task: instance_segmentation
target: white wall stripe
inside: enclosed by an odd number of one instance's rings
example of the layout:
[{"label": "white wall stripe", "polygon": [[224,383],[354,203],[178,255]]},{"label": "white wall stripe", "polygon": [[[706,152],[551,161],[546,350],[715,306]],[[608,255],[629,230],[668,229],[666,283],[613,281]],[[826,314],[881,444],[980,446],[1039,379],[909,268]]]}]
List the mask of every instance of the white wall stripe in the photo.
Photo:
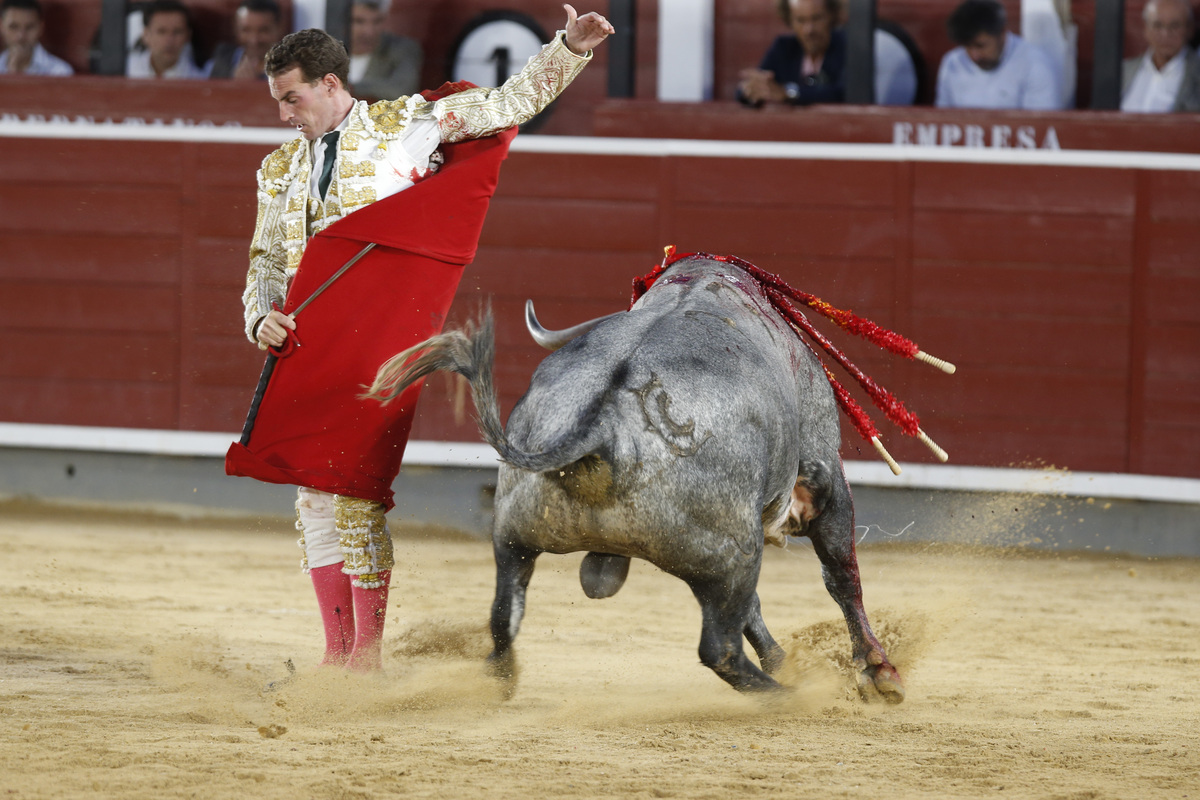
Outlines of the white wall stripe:
[{"label": "white wall stripe", "polygon": [[[904,463],[902,475],[894,476],[883,462],[847,461],[844,466],[851,484],[886,488],[970,491],[994,491],[1200,504],[1200,479],[1113,473],[1076,472]],[[231,442],[237,440],[239,434],[12,423],[0,423],[0,447],[222,458]],[[499,458],[490,446],[478,443],[411,441],[403,461],[412,466],[495,468]]]},{"label": "white wall stripe", "polygon": [[[1121,151],[946,147],[907,145],[625,138],[523,135],[513,141],[513,152],[620,156],[725,158],[998,164],[1070,167],[1200,171],[1200,155],[1192,154]],[[44,122],[0,118],[0,138],[30,138],[280,145],[294,136],[290,128],[273,128],[176,124],[169,122],[150,124]]]}]

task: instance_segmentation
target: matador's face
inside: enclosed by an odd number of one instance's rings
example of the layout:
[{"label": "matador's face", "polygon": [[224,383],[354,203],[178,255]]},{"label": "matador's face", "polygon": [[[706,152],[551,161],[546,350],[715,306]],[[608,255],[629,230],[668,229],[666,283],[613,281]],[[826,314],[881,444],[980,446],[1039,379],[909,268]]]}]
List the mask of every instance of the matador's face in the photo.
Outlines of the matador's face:
[{"label": "matador's face", "polygon": [[337,100],[342,83],[331,73],[312,83],[305,82],[300,68],[296,67],[277,76],[268,77],[272,97],[279,103],[281,121],[296,128],[309,140],[313,140],[334,129],[345,114]]}]

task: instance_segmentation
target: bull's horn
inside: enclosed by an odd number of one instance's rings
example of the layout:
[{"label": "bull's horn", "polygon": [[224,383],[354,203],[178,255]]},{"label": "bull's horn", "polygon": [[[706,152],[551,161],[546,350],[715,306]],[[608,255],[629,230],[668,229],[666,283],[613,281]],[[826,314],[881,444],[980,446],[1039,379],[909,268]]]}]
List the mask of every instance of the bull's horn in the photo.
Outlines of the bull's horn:
[{"label": "bull's horn", "polygon": [[536,317],[532,300],[527,300],[525,310],[526,325],[535,342],[544,348],[553,351],[561,348],[573,339],[586,333],[602,322],[621,313],[617,312],[594,319],[561,331],[551,331],[542,327]]}]

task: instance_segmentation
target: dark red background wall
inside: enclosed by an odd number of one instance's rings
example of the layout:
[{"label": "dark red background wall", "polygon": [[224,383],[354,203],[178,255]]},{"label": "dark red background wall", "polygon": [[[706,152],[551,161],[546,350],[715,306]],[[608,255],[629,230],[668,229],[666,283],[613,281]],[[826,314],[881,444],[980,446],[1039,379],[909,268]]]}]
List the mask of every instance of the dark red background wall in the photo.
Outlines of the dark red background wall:
[{"label": "dark red background wall", "polygon": [[[959,364],[955,376],[851,346],[858,363],[903,398],[957,464],[1000,465],[1054,464],[1074,469],[1200,476],[1200,300],[1200,172],[1147,169],[931,163],[517,153],[506,163],[475,265],[470,267],[452,317],[461,321],[489,297],[499,319],[499,384],[507,412],[542,355],[524,334],[519,311],[526,297],[534,297],[544,324],[556,328],[625,307],[631,278],[654,266],[666,245],[741,256],[783,276],[794,285],[907,334],[929,352]],[[8,139],[0,196],[0,421],[217,431],[238,431],[263,358],[242,336],[240,298],[254,213],[253,172],[269,145]],[[414,436],[426,439],[475,440],[471,423],[454,419],[453,387],[435,379],[426,392]],[[899,458],[930,460],[923,448],[884,428],[885,442]],[[874,455],[847,431],[848,455]],[[1101,114],[1078,123],[1104,126]]]}]

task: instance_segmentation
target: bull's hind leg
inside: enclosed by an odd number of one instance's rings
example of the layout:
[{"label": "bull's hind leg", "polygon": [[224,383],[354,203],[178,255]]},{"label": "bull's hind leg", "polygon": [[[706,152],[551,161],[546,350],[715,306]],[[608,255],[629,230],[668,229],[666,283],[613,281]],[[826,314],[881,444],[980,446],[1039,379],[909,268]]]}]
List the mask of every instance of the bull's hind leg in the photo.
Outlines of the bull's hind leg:
[{"label": "bull's hind leg", "polygon": [[534,569],[538,551],[506,545],[496,542],[494,548],[496,567],[496,591],[491,613],[490,626],[494,648],[488,659],[489,668],[493,675],[505,682],[506,695],[510,696],[515,691],[517,674],[513,644],[523,618],[526,594]]},{"label": "bull's hind leg", "polygon": [[[739,591],[722,581],[696,581],[688,581],[702,608],[702,631],[699,653],[701,662],[739,691],[763,691],[783,688],[775,680],[752,663],[745,654],[742,637],[753,629],[756,635],[763,633],[770,639],[758,610],[757,597],[752,587],[747,591]],[[757,617],[757,626],[753,621]]]},{"label": "bull's hind leg", "polygon": [[852,655],[857,674],[859,692],[865,699],[876,693],[889,702],[898,703],[904,699],[905,691],[901,678],[872,631],[863,606],[861,584],[854,539],[854,514],[849,488],[839,473],[832,488],[832,499],[825,512],[815,519],[807,531],[822,566],[822,573],[827,590],[840,607],[845,617],[852,642]]},{"label": "bull's hind leg", "polygon": [[767,628],[761,614],[759,596],[755,593],[752,600],[752,612],[751,617],[744,630],[744,635],[756,652],[763,671],[768,675],[774,675],[782,665],[786,657],[785,651],[774,639]]}]

